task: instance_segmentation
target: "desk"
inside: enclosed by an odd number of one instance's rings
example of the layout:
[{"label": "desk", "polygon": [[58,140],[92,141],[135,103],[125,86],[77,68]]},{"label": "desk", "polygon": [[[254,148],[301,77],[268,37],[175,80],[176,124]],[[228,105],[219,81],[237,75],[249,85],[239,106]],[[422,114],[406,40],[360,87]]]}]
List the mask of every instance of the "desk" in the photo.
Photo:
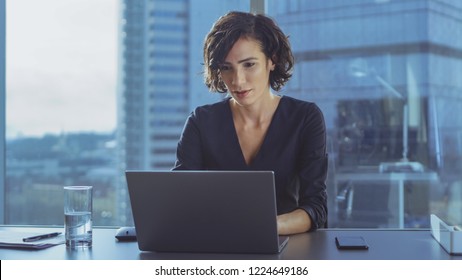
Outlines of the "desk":
[{"label": "desk", "polygon": [[[239,260],[245,259],[264,260],[268,259],[297,260],[361,260],[365,259],[390,260],[457,259],[462,261],[462,256],[449,255],[433,238],[429,230],[347,230],[325,229],[314,232],[295,235],[291,237],[285,249],[279,254],[260,255],[250,254],[206,254],[139,252],[136,242],[119,242],[113,237],[116,229],[94,228],[93,246],[91,249],[79,250],[68,249],[64,244],[38,251],[29,251],[9,249],[0,249],[0,260],[32,260],[36,259],[51,260],[134,260],[139,259],[190,260],[230,260],[234,259]],[[341,235],[360,235],[365,238],[370,248],[366,251],[340,251],[336,248],[334,238]],[[41,231],[50,231],[50,229],[13,227],[0,227],[0,231],[13,231],[22,232],[26,230]]]},{"label": "desk", "polygon": [[363,172],[339,173],[335,175],[335,186],[337,187],[339,182],[343,181],[362,182],[398,182],[398,218],[399,228],[404,228],[404,181],[409,181],[437,182],[439,177],[436,172],[416,172],[408,173],[404,172],[396,173],[380,173],[367,171]]}]

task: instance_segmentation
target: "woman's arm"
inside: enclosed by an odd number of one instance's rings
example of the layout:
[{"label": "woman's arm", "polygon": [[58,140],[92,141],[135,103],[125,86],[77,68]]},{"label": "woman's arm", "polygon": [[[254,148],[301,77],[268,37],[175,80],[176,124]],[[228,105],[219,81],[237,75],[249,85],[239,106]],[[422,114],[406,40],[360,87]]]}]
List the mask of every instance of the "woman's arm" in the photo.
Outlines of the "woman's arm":
[{"label": "woman's arm", "polygon": [[321,111],[315,104],[311,103],[309,108],[305,111],[306,113],[303,123],[303,128],[300,134],[300,154],[298,168],[299,187],[297,208],[289,212],[278,217],[278,229],[280,234],[294,234],[308,231],[312,231],[324,226],[327,220],[327,188],[326,184],[327,172],[326,134],[326,130],[323,116]]},{"label": "woman's arm", "polygon": [[195,113],[194,112],[189,115],[177,146],[176,159],[175,164],[172,170],[190,170],[194,169],[199,170],[203,169],[202,153],[200,149],[201,146],[199,129],[196,123]]},{"label": "woman's arm", "polygon": [[277,216],[277,221],[278,235],[287,235],[305,232],[311,229],[312,222],[310,217],[307,212],[302,209],[297,209],[293,211],[285,214]]}]

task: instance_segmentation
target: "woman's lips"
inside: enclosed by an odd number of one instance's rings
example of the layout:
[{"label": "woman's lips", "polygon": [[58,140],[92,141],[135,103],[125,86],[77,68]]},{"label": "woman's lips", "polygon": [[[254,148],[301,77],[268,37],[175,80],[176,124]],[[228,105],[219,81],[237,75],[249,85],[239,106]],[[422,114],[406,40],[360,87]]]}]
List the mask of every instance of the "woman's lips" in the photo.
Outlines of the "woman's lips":
[{"label": "woman's lips", "polygon": [[241,91],[234,91],[234,93],[237,97],[241,98],[245,97],[249,94],[250,90],[245,90]]}]

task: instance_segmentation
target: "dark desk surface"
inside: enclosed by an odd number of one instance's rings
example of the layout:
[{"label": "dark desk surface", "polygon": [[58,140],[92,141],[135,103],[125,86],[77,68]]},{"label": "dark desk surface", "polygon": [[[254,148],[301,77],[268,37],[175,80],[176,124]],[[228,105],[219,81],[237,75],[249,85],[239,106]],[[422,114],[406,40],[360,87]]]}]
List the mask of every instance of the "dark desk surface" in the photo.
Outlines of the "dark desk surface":
[{"label": "dark desk surface", "polygon": [[[330,229],[291,236],[288,244],[282,253],[271,255],[229,254],[203,254],[140,252],[136,242],[118,242],[114,237],[116,229],[98,228],[94,230],[93,248],[82,250],[68,249],[64,244],[38,251],[31,251],[11,249],[0,249],[0,260],[19,260],[23,259],[32,260],[36,259],[53,260],[97,259],[104,260],[161,259],[169,260],[178,259],[184,260],[191,259],[254,259],[258,260],[273,259],[300,260],[306,259],[317,260],[341,260],[345,259],[360,260],[367,259],[390,260],[400,260],[409,259],[413,260],[434,259],[457,259],[462,260],[462,256],[449,255],[433,238],[428,230],[344,230]],[[369,246],[369,251],[339,251],[335,245],[335,236],[344,236],[346,235],[360,235],[365,238]],[[39,228],[8,227],[0,227],[0,231],[16,231],[20,232],[29,231],[50,231],[50,229]]]}]

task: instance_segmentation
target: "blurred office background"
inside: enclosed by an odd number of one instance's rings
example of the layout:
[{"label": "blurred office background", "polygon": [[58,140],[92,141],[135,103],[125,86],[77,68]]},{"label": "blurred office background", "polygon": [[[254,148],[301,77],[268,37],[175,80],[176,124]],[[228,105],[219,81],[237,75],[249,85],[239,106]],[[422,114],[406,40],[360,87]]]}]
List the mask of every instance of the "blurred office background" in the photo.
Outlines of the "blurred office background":
[{"label": "blurred office background", "polygon": [[223,95],[209,93],[202,79],[202,42],[213,22],[221,15],[230,10],[265,12],[276,20],[290,39],[296,60],[294,76],[281,93],[317,103],[324,113],[328,131],[329,174],[328,181],[329,207],[329,227],[396,228],[429,228],[429,214],[434,213],[454,224],[462,224],[462,81],[462,2],[457,0],[225,0],[84,0],[66,1],[65,5],[58,0],[0,0],[6,18],[0,24],[0,50],[5,49],[5,59],[0,60],[5,73],[0,79],[2,104],[7,108],[0,120],[4,128],[5,164],[0,184],[3,195],[1,204],[3,224],[62,224],[62,186],[79,184],[94,185],[94,225],[128,225],[133,224],[124,173],[126,169],[170,169],[174,162],[176,145],[187,116],[196,106],[219,100]]}]

